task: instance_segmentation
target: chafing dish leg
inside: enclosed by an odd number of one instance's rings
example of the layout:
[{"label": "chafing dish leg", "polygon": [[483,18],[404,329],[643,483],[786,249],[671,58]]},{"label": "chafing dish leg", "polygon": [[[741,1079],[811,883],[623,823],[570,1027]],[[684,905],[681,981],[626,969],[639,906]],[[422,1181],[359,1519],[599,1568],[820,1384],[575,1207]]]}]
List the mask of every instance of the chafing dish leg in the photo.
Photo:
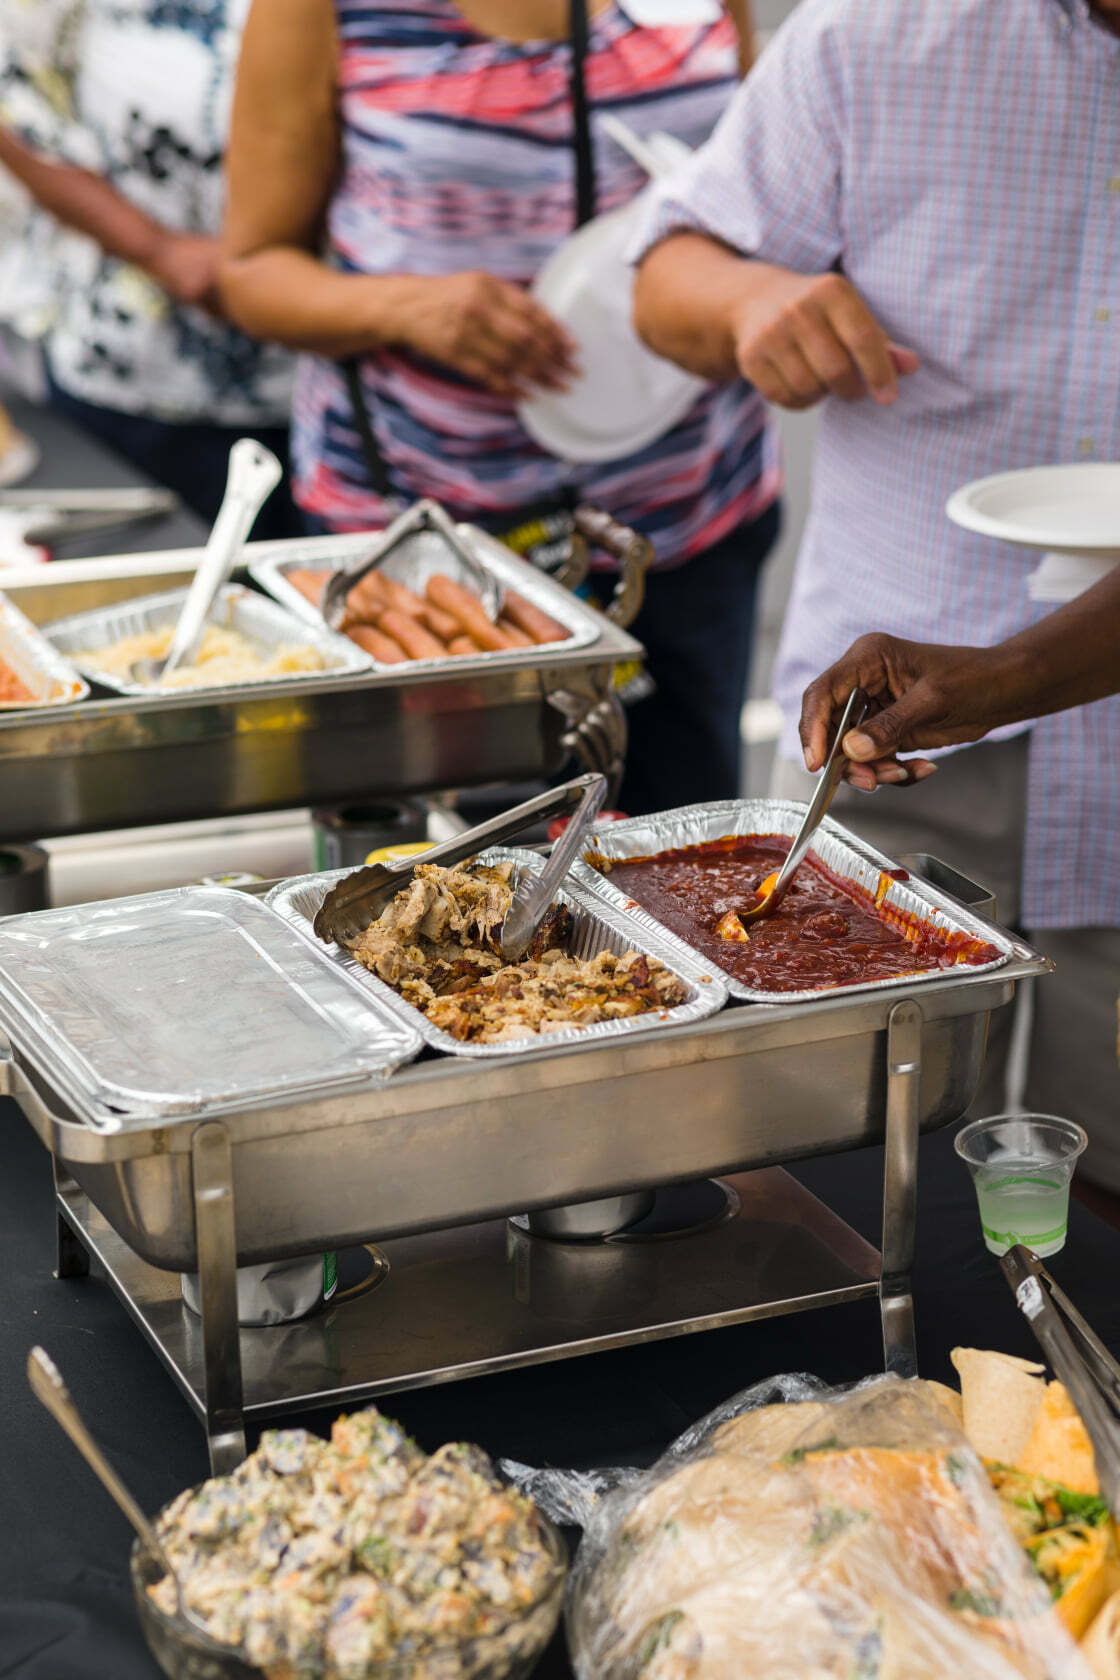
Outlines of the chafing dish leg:
[{"label": "chafing dish leg", "polygon": [[221,1123],[214,1121],[197,1126],[192,1137],[193,1190],[205,1380],[206,1424],[212,1474],[227,1474],[246,1457],[236,1280],[236,1243],[231,1150],[228,1132]]},{"label": "chafing dish leg", "polygon": [[54,1276],[59,1279],[88,1276],[90,1268],[89,1253],[65,1215],[63,1195],[65,1191],[78,1189],[75,1181],[60,1169],[57,1158],[52,1156],[52,1171],[56,1196],[56,1265]]},{"label": "chafing dish leg", "polygon": [[880,1299],[885,1371],[909,1378],[918,1374],[911,1279],[915,1245],[918,1152],[920,1110],[919,1099],[922,1041],[922,1011],[916,1002],[908,998],[893,1006],[888,1021],[887,1045],[888,1063]]}]

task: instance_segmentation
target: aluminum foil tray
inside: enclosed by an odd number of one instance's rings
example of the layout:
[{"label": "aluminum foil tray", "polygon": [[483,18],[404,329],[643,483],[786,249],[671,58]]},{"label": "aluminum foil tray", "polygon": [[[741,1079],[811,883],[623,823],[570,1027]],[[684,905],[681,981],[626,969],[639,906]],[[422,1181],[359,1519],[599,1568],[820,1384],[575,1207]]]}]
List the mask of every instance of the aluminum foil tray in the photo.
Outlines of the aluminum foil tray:
[{"label": "aluminum foil tray", "polygon": [[0,920],[0,1018],[18,1048],[52,1081],[81,1116],[104,1131],[122,1131],[295,1097],[369,1086],[418,1054],[423,1044],[414,1024],[361,989],[322,951],[316,951],[256,898],[226,888],[187,887]]},{"label": "aluminum foil tray", "polygon": [[[208,621],[237,631],[268,650],[283,644],[314,645],[325,661],[321,670],[289,672],[240,682],[161,690],[152,686],[130,682],[81,660],[75,661],[87,677],[117,694],[149,698],[162,693],[191,697],[237,692],[280,682],[304,682],[343,672],[369,672],[373,661],[355,644],[329,630],[320,620],[317,626],[298,621],[276,603],[241,585],[224,585]],[[181,589],[125,602],[70,617],[45,626],[44,633],[57,650],[76,659],[78,653],[176,623],[187,592]]]},{"label": "aluminum foil tray", "polygon": [[9,668],[31,691],[33,698],[27,701],[0,701],[0,713],[31,710],[74,703],[87,697],[90,689],[73,667],[52,644],[4,595],[0,594],[0,662]]},{"label": "aluminum foil tray", "polygon": [[[583,860],[577,861],[568,877],[594,898],[628,916],[673,953],[689,953],[695,962],[698,953],[679,935],[671,931],[585,860],[593,854],[615,861],[710,842],[730,835],[775,834],[794,837],[807,807],[794,801],[754,799],[701,804],[597,827]],[[1016,950],[1013,942],[1002,929],[975,915],[925,881],[913,876],[907,883],[888,879],[880,913],[905,913],[946,932],[959,932],[992,944],[1001,953],[989,963],[931,970],[857,984],[827,986],[807,991],[766,991],[752,988],[720,969],[730,997],[741,1001],[780,1004],[817,1001],[825,997],[911,986],[918,983],[983,974],[1003,965]],[[828,817],[820,826],[811,852],[832,872],[876,897],[883,885],[884,872],[896,867],[889,858]]]},{"label": "aluminum foil tray", "polygon": [[[429,1022],[426,1017],[336,944],[329,947],[331,958],[418,1032],[432,1048],[446,1055],[487,1059],[626,1038],[651,1029],[691,1023],[718,1012],[728,1000],[725,982],[706,962],[677,941],[671,945],[651,921],[646,926],[583,893],[569,878],[556,900],[572,909],[576,923],[571,954],[588,960],[607,948],[619,955],[632,948],[659,959],[689,987],[686,1001],[669,1011],[650,1011],[645,1015],[490,1044],[465,1044]],[[313,933],[312,922],[329,889],[353,871],[346,869],[294,878],[273,889],[264,902],[321,949],[326,949]],[[479,854],[479,861],[490,865],[508,861],[516,865],[514,882],[523,868],[539,874],[544,860],[535,852],[514,848],[492,848]]]},{"label": "aluminum foil tray", "polygon": [[[456,528],[479,562],[504,589],[512,589],[568,628],[571,634],[562,642],[539,644],[539,652],[586,647],[599,639],[600,630],[590,611],[570,592],[522,560],[494,538],[469,524]],[[338,570],[356,566],[375,552],[376,534],[355,541],[353,537],[339,538],[339,551],[295,544],[250,562],[248,572],[254,581],[305,623],[324,625],[318,610],[287,579],[287,573],[296,568]],[[402,538],[379,569],[422,595],[429,577],[443,574],[471,589],[473,582],[461,559],[436,530],[426,530]],[[378,672],[445,672],[450,668],[503,665],[538,651],[520,648],[445,659],[416,659],[389,666],[370,660]]]}]

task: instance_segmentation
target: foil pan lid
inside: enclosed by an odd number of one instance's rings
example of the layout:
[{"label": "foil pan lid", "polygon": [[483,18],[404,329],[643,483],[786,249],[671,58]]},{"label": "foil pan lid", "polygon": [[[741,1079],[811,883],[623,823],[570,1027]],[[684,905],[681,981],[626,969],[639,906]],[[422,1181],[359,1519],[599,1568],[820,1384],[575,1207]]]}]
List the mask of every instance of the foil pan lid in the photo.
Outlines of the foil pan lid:
[{"label": "foil pan lid", "polygon": [[418,1032],[365,991],[258,899],[226,888],[186,887],[119,900],[13,917],[0,922],[0,1018],[31,1065],[66,1096],[84,1119],[110,1130],[240,1108],[265,1101],[369,1083],[417,1055],[423,1042]]}]

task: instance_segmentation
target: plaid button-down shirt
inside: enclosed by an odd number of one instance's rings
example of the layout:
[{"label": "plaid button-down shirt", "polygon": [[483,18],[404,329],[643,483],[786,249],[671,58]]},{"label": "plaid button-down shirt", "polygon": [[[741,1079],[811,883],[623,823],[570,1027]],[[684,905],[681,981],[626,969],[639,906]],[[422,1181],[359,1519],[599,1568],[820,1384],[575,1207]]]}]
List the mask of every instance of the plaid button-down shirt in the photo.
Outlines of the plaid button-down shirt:
[{"label": "plaid button-down shirt", "polygon": [[[803,688],[859,635],[875,628],[923,641],[989,644],[1005,639],[1049,609],[1030,603],[1027,581],[1039,555],[959,530],[944,515],[948,494],[976,476],[1042,463],[1120,459],[1120,40],[1093,20],[1085,0],[804,0],[767,49],[706,146],[662,194],[642,247],[676,228],[699,227],[745,253],[804,273],[842,269],[893,339],[919,353],[922,370],[902,382],[895,406],[824,401],[810,506],[774,679],[786,720],[782,752],[799,758],[795,726]],[[1033,724],[1023,918],[1027,927],[1120,925],[1120,697]]]}]

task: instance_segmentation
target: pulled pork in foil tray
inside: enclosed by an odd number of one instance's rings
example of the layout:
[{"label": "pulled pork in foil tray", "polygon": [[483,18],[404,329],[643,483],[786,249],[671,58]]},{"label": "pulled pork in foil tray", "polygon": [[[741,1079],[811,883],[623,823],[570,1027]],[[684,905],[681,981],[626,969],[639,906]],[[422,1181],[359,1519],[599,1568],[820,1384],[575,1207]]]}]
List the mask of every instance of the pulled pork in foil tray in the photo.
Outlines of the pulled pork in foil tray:
[{"label": "pulled pork in foil tray", "polygon": [[500,953],[501,928],[512,898],[513,864],[485,866],[468,862],[451,868],[418,864],[410,881],[368,929],[349,944],[349,952],[437,1026],[461,1041],[490,1042],[517,1039],[670,1008],[684,1001],[688,993],[682,982],[655,959],[633,950],[618,955],[606,949],[588,960],[567,955],[575,926],[570,908],[554,903],[541,921],[528,954],[517,964],[504,963]]}]

